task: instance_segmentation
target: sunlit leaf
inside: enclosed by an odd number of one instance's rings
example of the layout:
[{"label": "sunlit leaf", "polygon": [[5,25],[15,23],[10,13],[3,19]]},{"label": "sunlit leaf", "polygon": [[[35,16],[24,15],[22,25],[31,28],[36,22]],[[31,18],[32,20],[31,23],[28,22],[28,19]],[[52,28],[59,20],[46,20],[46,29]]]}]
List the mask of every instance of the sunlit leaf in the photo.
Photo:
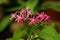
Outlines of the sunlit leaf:
[{"label": "sunlit leaf", "polygon": [[59,36],[60,38],[60,34],[59,32]]},{"label": "sunlit leaf", "polygon": [[36,6],[39,0],[29,0],[28,2],[27,0],[26,6],[27,6],[33,10],[34,10],[34,9]]},{"label": "sunlit leaf", "polygon": [[10,38],[8,39],[5,40],[22,40],[24,39],[19,39]]},{"label": "sunlit leaf", "polygon": [[46,40],[60,40],[59,36],[54,27],[53,28],[54,24],[49,24],[44,26],[45,28],[40,31],[41,30],[35,30],[35,33],[40,37]]},{"label": "sunlit leaf", "polygon": [[60,37],[60,32],[59,34],[59,39]]},{"label": "sunlit leaf", "polygon": [[4,30],[8,25],[9,24],[13,21],[10,21],[10,15],[9,15],[4,18],[3,19],[0,23],[0,32]]},{"label": "sunlit leaf", "polygon": [[24,36],[27,32],[27,28],[19,28],[14,32],[13,37],[15,39],[19,39]]}]

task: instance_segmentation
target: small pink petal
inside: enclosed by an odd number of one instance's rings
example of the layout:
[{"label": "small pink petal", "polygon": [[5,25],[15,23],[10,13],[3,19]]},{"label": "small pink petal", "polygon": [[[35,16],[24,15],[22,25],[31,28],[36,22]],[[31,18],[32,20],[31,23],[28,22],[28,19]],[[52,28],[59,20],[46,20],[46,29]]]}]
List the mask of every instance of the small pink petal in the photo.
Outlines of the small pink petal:
[{"label": "small pink petal", "polygon": [[35,24],[37,19],[36,20],[33,16],[33,18],[29,18],[30,22],[29,24]]},{"label": "small pink petal", "polygon": [[41,14],[38,13],[36,18],[39,19],[44,19],[45,18],[44,14],[45,15],[43,11]]},{"label": "small pink petal", "polygon": [[46,16],[45,20],[43,21],[48,22],[52,21],[50,20],[50,16]]},{"label": "small pink petal", "polygon": [[11,19],[16,18],[16,12],[15,14],[11,14],[11,16],[10,20],[13,20]]},{"label": "small pink petal", "polygon": [[30,15],[32,15],[32,12],[30,11],[27,13]]},{"label": "small pink petal", "polygon": [[26,20],[23,16],[19,15],[17,15],[17,17],[15,21],[20,22],[21,21],[25,21]]},{"label": "small pink petal", "polygon": [[22,13],[26,13],[26,9],[23,9],[19,12]]}]

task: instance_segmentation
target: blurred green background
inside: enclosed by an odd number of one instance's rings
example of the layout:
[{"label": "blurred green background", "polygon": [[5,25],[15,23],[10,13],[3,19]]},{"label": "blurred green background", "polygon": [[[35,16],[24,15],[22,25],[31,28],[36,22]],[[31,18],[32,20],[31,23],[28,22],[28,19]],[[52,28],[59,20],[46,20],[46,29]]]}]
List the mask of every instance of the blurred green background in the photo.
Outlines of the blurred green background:
[{"label": "blurred green background", "polygon": [[60,30],[60,0],[0,0],[0,39],[4,39],[12,37],[13,32],[17,29],[15,28],[18,28],[18,26],[23,26],[23,24],[18,23],[10,21],[9,18],[10,18],[10,14],[15,12],[15,11],[19,10],[28,6],[30,9],[31,7],[31,10],[36,12],[37,10],[38,12],[45,11],[49,16],[50,14],[52,22],[56,24],[57,28],[56,26],[56,29],[59,34]]}]

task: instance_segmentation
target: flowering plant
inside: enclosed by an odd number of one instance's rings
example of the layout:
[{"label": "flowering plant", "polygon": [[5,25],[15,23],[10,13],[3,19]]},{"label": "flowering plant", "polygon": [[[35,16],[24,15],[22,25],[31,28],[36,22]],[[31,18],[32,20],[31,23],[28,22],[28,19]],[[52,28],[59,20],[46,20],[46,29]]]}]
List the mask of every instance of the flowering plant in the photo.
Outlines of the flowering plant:
[{"label": "flowering plant", "polygon": [[[53,1],[49,2],[48,0],[11,0],[13,1],[9,0],[8,3],[9,1],[8,5],[4,5],[4,3],[1,5],[0,3],[1,7],[0,6],[1,10],[0,8],[1,13],[0,18],[1,16],[0,20],[1,18],[0,23],[0,40],[5,40],[3,39],[12,40],[60,40],[60,22],[59,21],[60,17],[59,19],[60,15],[59,17],[60,13],[59,15],[60,9],[60,2],[51,2]],[[10,14],[11,12],[15,12],[16,13],[12,13],[10,17]],[[46,15],[49,14],[50,16]],[[20,11],[15,11],[18,10]],[[3,2],[2,0],[1,2]],[[29,7],[26,7],[27,6]],[[51,20],[50,18],[51,17]]]},{"label": "flowering plant", "polygon": [[[41,13],[38,13],[37,11],[36,15],[33,15],[33,12],[31,11],[31,9],[28,8],[29,7],[22,9],[20,11],[17,11],[15,13],[11,14],[10,20],[15,19],[16,22],[20,23],[21,22],[21,23],[24,23],[25,27],[23,28],[20,27],[19,30],[21,30],[21,34],[19,35],[18,34],[15,34],[13,36],[14,39],[18,39],[19,38],[19,39],[22,38],[22,37],[25,38],[26,40],[33,40],[36,36],[34,31],[38,30],[39,31],[41,30],[40,27],[41,27],[46,24],[48,22],[52,21],[50,20],[50,16],[47,15],[46,13],[42,12]],[[25,34],[26,38],[25,37],[23,37]],[[15,36],[18,36],[18,37],[15,37]],[[21,36],[21,34],[23,35]],[[38,38],[39,36],[37,36]],[[23,29],[21,30],[21,29]],[[22,33],[22,32],[24,32]],[[20,28],[21,28],[21,29]],[[23,31],[22,30],[23,30]],[[16,33],[16,32],[15,32]],[[40,39],[39,40],[40,40]]]}]

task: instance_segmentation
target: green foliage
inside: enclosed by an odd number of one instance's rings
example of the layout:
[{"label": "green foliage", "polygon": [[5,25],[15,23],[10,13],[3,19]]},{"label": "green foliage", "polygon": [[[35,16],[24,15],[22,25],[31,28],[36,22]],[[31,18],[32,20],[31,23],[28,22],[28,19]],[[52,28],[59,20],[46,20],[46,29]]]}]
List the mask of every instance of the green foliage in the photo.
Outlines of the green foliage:
[{"label": "green foliage", "polygon": [[30,29],[27,34],[28,38],[28,40],[30,40],[32,33]]},{"label": "green foliage", "polygon": [[[24,25],[28,27],[26,28],[19,28],[14,32],[13,37],[14,38],[8,39],[6,40],[24,40],[22,39],[23,37],[23,36],[27,35],[28,39],[30,40],[31,38],[32,33],[37,35],[39,37],[34,38],[36,37],[32,37],[33,39],[31,40],[60,40],[60,32],[58,36],[58,34],[56,30],[55,31],[55,27],[54,23],[45,23],[42,25],[38,24],[40,25],[35,24],[37,25],[28,25],[26,24]],[[12,12],[18,10],[19,10],[25,7],[29,7],[33,12],[35,10],[36,6],[39,6],[41,10],[44,10],[48,8],[52,8],[54,10],[58,12],[60,12],[60,2],[49,2],[41,4],[41,6],[37,5],[39,1],[40,0],[32,0],[34,1],[30,0],[27,0],[26,2],[22,0],[15,0],[20,4],[21,3],[21,5],[20,5],[19,6],[8,9],[7,10],[8,12]],[[8,16],[7,16],[1,21],[0,26],[0,32],[2,32],[12,21],[9,20],[10,16],[9,14]],[[2,2],[2,1],[1,0],[1,2]],[[1,4],[1,3],[0,2],[0,4]],[[35,13],[34,12],[34,14],[35,14]]]},{"label": "green foliage", "polygon": [[60,37],[60,32],[59,34],[59,39]]},{"label": "green foliage", "polygon": [[51,8],[52,9],[58,12],[60,12],[60,2],[47,2],[42,4],[42,8],[41,9]]},{"label": "green foliage", "polygon": [[42,27],[45,27],[41,30],[35,30],[35,32],[34,33],[38,35],[40,37],[46,40],[60,40],[59,36],[54,27],[53,28],[54,24],[46,24]]},{"label": "green foliage", "polygon": [[0,0],[0,5],[3,4],[8,4],[9,0]]},{"label": "green foliage", "polygon": [[27,32],[27,29],[29,28],[19,28],[14,32],[13,37],[15,39],[19,39],[24,36]]},{"label": "green foliage", "polygon": [[34,40],[45,40],[38,37],[31,39]]},{"label": "green foliage", "polygon": [[15,0],[19,3],[17,4],[25,5],[25,1],[23,0]]},{"label": "green foliage", "polygon": [[[34,29],[32,27],[34,27],[34,26],[31,26],[31,28],[29,27],[30,25],[27,28],[19,28],[14,32],[14,34],[13,34],[13,38],[15,40],[22,38],[24,35],[27,35],[29,40],[30,40],[32,33],[37,35],[37,37],[32,37],[33,39],[32,40],[60,40],[59,36],[56,30],[55,30],[55,24],[54,23],[44,23],[42,26],[40,26],[38,29]],[[44,27],[42,29],[39,29],[40,27]],[[31,29],[29,30],[29,28]],[[35,26],[36,27],[36,26]]]},{"label": "green foliage", "polygon": [[5,40],[22,40],[24,39],[19,39],[10,38],[8,39]]},{"label": "green foliage", "polygon": [[39,0],[32,0],[34,1],[31,0],[29,1],[27,1],[26,6],[28,6],[31,10],[35,10],[34,9],[36,6]]},{"label": "green foliage", "polygon": [[7,25],[11,23],[13,21],[10,21],[10,15],[7,16],[1,21],[0,26],[0,32],[2,32],[7,26]]},{"label": "green foliage", "polygon": [[[13,11],[19,10],[25,7],[29,7],[31,10],[34,10],[35,7],[35,8],[39,0],[30,1],[30,0],[28,0],[27,2],[24,3],[24,1],[21,0],[16,0],[22,4],[21,6],[15,7],[14,8],[7,9],[7,11],[12,12]],[[22,2],[21,1],[22,1]],[[24,4],[23,3],[24,3]]]},{"label": "green foliage", "polygon": [[16,7],[8,9],[7,10],[7,11],[12,12],[18,10],[19,10],[25,7],[24,5]]}]

